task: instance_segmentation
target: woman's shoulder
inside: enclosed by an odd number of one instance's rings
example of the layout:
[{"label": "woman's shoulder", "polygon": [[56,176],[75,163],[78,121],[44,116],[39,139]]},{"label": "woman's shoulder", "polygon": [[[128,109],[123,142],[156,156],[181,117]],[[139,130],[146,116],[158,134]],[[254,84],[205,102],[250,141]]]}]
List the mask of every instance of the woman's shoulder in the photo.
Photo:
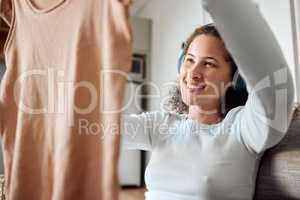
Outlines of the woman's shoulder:
[{"label": "woman's shoulder", "polygon": [[234,126],[238,124],[237,122],[242,118],[240,117],[242,112],[244,112],[244,110],[245,106],[239,106],[237,107],[236,107],[230,110],[225,117],[223,121],[223,125],[224,123],[227,127],[231,127]]},{"label": "woman's shoulder", "polygon": [[238,114],[242,112],[243,111],[245,106],[240,106],[236,107],[230,110],[227,114],[225,118],[225,120],[231,120],[236,118]]}]

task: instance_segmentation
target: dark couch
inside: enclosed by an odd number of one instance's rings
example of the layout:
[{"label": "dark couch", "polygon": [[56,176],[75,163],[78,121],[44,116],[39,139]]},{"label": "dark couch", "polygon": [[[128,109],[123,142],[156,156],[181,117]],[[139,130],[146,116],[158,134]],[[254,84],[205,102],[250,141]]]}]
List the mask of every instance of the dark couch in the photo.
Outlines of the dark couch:
[{"label": "dark couch", "polygon": [[261,161],[259,172],[257,178],[255,200],[300,200],[300,125],[299,106],[298,108],[297,115],[291,123],[289,130],[285,138],[275,147],[267,151],[264,155]]}]

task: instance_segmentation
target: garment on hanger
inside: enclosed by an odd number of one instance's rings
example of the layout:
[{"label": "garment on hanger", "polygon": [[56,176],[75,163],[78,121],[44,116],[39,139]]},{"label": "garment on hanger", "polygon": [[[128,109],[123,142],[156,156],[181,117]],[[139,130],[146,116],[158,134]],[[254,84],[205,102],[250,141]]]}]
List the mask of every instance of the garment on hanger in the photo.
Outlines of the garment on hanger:
[{"label": "garment on hanger", "polygon": [[[2,139],[5,167],[6,191],[7,199],[45,200],[104,199],[104,188],[110,188],[114,183],[119,145],[118,135],[106,134],[111,133],[118,133],[118,129],[108,129],[113,126],[119,127],[119,110],[121,106],[126,80],[125,76],[131,65],[131,54],[132,44],[131,31],[128,18],[128,8],[131,1],[109,0],[66,0],[50,1],[46,4],[39,4],[39,0],[0,0],[1,17],[10,25],[10,30],[4,49],[7,68],[1,83],[0,96],[0,132]],[[113,110],[117,112],[107,112]]]}]

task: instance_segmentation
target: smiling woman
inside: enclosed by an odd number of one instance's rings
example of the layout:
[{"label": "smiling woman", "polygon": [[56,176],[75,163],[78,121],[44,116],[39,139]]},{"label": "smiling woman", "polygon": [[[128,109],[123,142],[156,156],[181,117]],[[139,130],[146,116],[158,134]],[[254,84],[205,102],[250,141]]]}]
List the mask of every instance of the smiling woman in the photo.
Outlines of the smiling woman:
[{"label": "smiling woman", "polygon": [[[188,113],[188,105],[192,104],[193,101],[210,101],[217,100],[217,104],[221,102],[218,112],[221,113],[220,117],[224,118],[229,111],[235,107],[245,105],[248,95],[244,80],[239,74],[234,60],[228,50],[226,49],[225,44],[216,28],[213,24],[209,24],[196,29],[183,45],[182,55],[179,61],[178,66],[181,73],[180,83],[181,89],[179,85],[171,89],[169,101],[165,105],[167,110],[173,112],[181,114]],[[197,55],[204,55],[203,57],[198,58]],[[198,62],[197,66],[194,62]]]},{"label": "smiling woman", "polygon": [[209,112],[213,108],[217,108],[214,116],[219,117],[221,112],[220,101],[224,95],[225,90],[231,82],[235,69],[226,60],[226,51],[219,39],[208,35],[200,35],[194,37],[191,43],[187,45],[185,58],[180,71],[180,83],[183,100],[192,110],[196,104],[197,105],[201,104],[202,108],[206,108],[210,109],[205,111]]},{"label": "smiling woman", "polygon": [[[253,0],[202,0],[202,6],[211,14],[216,26],[210,25],[199,27],[186,43],[180,65],[180,87],[176,94],[181,96],[183,102],[177,103],[178,107],[187,109],[184,113],[159,111],[124,116],[122,123],[122,142],[125,149],[138,149],[152,152],[145,174],[145,181],[148,190],[145,195],[147,200],[199,200],[228,200],[253,199],[256,175],[260,159],[266,150],[278,144],[285,135],[290,123],[293,106],[293,80],[281,50],[271,30],[255,4]],[[226,96],[232,96],[229,106],[237,97],[227,94],[231,86],[235,90],[239,90],[238,84],[234,85],[238,69],[247,84],[247,90],[250,94],[247,100],[228,109],[221,109],[226,102]]]}]

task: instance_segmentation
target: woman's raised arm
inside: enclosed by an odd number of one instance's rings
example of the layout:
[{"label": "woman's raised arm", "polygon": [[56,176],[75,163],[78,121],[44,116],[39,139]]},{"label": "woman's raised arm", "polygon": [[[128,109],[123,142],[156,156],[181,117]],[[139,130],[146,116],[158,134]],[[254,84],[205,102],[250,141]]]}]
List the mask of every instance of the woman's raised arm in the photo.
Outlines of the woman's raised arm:
[{"label": "woman's raised arm", "polygon": [[260,12],[256,3],[251,0],[202,0],[204,8],[209,12],[217,26],[217,28],[225,42],[226,46],[234,58],[240,72],[247,84],[247,88],[250,94],[245,107],[239,112],[235,121],[234,131],[237,135],[239,139],[251,152],[260,153],[266,149],[275,145],[283,138],[290,124],[292,109],[293,111],[294,91],[292,77],[285,59],[277,41],[269,26]]}]

